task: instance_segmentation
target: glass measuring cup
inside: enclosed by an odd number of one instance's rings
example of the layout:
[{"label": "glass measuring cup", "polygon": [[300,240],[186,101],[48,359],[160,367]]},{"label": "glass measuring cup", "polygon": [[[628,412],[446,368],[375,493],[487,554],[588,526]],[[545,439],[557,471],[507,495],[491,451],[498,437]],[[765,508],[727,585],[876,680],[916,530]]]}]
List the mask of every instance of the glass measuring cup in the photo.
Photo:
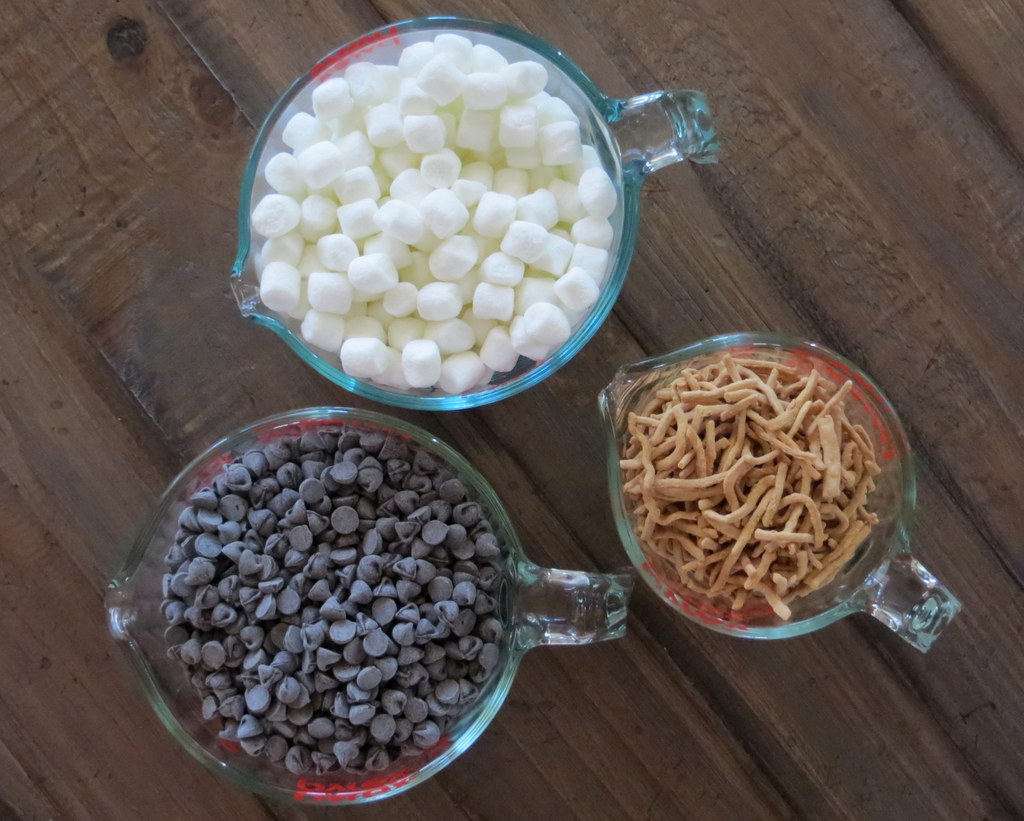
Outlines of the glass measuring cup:
[{"label": "glass measuring cup", "polygon": [[[605,424],[610,494],[619,534],[628,555],[642,577],[669,605],[688,618],[719,632],[746,638],[777,639],[812,632],[853,613],[868,612],[917,649],[926,652],[943,629],[960,610],[960,602],[911,554],[908,531],[916,503],[916,482],[906,436],[891,405],[871,379],[848,360],[818,344],[779,334],[743,333],[709,338],[658,357],[623,366],[598,398]],[[818,590],[790,602],[791,618],[783,621],[761,597],[749,597],[739,611],[683,587],[658,572],[641,547],[625,495],[619,465],[629,412],[642,406],[658,388],[688,366],[699,367],[719,360],[723,353],[791,365],[808,374],[813,367],[839,385],[850,379],[854,385],[846,401],[847,416],[870,434],[881,471],[875,478],[876,489],[868,498],[868,507],[880,518],[869,536],[835,578]]]},{"label": "glass measuring cup", "polygon": [[[202,763],[246,789],[264,795],[306,802],[368,802],[398,793],[432,776],[471,746],[501,707],[525,651],[542,644],[583,644],[622,636],[626,628],[626,607],[634,576],[632,572],[600,574],[542,568],[527,559],[507,512],[488,483],[458,452],[423,430],[388,416],[349,408],[320,407],[290,412],[265,419],[235,432],[209,447],[183,470],[160,498],[153,516],[138,535],[122,569],[110,583],[105,601],[111,633],[121,642],[151,704],[165,726],[185,749]],[[200,700],[179,660],[168,658],[164,632],[168,624],[161,614],[163,557],[173,541],[179,515],[192,494],[211,483],[223,466],[251,449],[277,439],[343,425],[394,433],[434,454],[455,470],[471,497],[480,503],[506,553],[502,580],[495,595],[504,629],[498,662],[469,711],[450,725],[438,744],[418,756],[397,758],[384,772],[354,773],[338,769],[323,775],[296,776],[264,759],[250,757],[235,743],[219,739],[220,720],[203,721]]]},{"label": "glass measuring cup", "polygon": [[[685,158],[698,163],[717,160],[718,146],[705,95],[694,91],[658,91],[626,99],[606,97],[567,55],[527,33],[508,26],[456,17],[427,17],[384,26],[326,55],[310,72],[297,79],[271,109],[257,136],[243,177],[238,216],[239,246],[231,277],[231,286],[242,314],[277,333],[305,363],[345,389],[385,404],[428,410],[446,410],[479,406],[505,398],[541,381],[571,359],[595,333],[609,313],[622,286],[634,251],[639,213],[639,190],[647,174]],[[251,232],[250,217],[254,203],[271,190],[262,175],[270,157],[287,148],[280,137],[285,123],[297,111],[312,111],[311,95],[317,84],[356,62],[364,61],[393,66],[404,47],[453,31],[497,50],[510,61],[531,60],[544,64],[549,76],[548,92],[565,100],[580,119],[582,143],[594,145],[602,163],[617,188],[618,204],[610,219],[615,233],[609,251],[609,264],[598,301],[566,341],[541,363],[522,357],[511,371],[494,374],[488,383],[461,394],[448,395],[436,389],[394,389],[347,375],[341,368],[337,355],[309,346],[298,331],[301,318],[269,311],[259,300],[258,252]]]}]

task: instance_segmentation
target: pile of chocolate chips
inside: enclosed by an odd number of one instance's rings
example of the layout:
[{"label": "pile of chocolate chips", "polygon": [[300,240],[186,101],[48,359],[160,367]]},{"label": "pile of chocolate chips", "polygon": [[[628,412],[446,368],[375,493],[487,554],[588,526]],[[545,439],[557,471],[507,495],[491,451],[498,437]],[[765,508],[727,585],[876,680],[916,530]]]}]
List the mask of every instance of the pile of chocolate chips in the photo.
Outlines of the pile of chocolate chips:
[{"label": "pile of chocolate chips", "polygon": [[277,439],[225,466],[209,486],[196,493],[180,515],[177,535],[165,558],[162,606],[170,655],[185,664],[202,701],[203,718],[222,721],[221,738],[237,742],[248,754],[283,763],[291,773],[384,770],[400,756],[419,754],[437,744],[448,726],[474,704],[485,681],[498,665],[503,628],[494,601],[502,574],[503,552],[488,521],[449,465],[405,438],[370,427],[349,426],[305,431],[300,437]]}]

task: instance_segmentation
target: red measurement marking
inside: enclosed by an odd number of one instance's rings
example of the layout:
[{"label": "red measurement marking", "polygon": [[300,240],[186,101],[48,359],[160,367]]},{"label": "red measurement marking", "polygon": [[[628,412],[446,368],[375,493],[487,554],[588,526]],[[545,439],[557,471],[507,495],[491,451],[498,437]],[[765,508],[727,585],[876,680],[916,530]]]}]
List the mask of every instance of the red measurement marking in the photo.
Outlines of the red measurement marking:
[{"label": "red measurement marking", "polygon": [[336,50],[319,62],[312,70],[312,78],[321,79],[325,73],[346,67],[355,58],[368,54],[382,45],[389,42],[397,46],[400,42],[397,32],[397,27],[392,25],[382,30],[360,38]]},{"label": "red measurement marking", "polygon": [[231,753],[235,753],[239,752],[241,748],[239,743],[225,739],[221,739],[219,742],[222,747],[227,751]]},{"label": "red measurement marking", "polygon": [[666,600],[687,614],[706,625],[724,627],[731,630],[744,631],[748,629],[743,623],[771,613],[770,607],[755,606],[746,608],[740,612],[727,611],[705,603],[697,604],[691,601],[657,574],[650,562],[645,562],[643,566],[656,580],[658,591]]}]

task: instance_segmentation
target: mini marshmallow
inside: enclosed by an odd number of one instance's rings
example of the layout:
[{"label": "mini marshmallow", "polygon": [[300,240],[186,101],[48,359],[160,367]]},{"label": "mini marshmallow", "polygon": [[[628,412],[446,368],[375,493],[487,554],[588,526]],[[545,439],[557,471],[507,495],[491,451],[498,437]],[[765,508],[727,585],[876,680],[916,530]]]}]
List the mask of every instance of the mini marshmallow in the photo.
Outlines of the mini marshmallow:
[{"label": "mini marshmallow", "polygon": [[602,284],[607,270],[609,256],[607,250],[602,249],[583,244],[576,244],[569,264],[570,268],[580,267],[593,278],[598,285]]},{"label": "mini marshmallow", "polygon": [[551,185],[555,180],[562,181],[559,175],[561,169],[557,167],[541,165],[528,170],[528,178],[529,190],[532,192],[544,188],[549,190]]},{"label": "mini marshmallow", "polygon": [[446,55],[464,72],[469,70],[472,64],[473,43],[466,37],[452,33],[445,33],[437,36],[434,41],[436,53]]},{"label": "mini marshmallow", "polygon": [[500,73],[484,72],[475,72],[469,74],[466,78],[462,93],[463,102],[466,109],[473,110],[492,110],[500,108],[505,104],[508,96],[508,89],[504,78]]},{"label": "mini marshmallow", "polygon": [[524,169],[528,171],[536,168],[541,165],[541,156],[539,146],[533,144],[532,146],[520,148],[506,148],[505,153],[506,161],[509,167],[517,169]]},{"label": "mini marshmallow", "polygon": [[[429,230],[425,230],[422,239],[412,245],[418,251],[428,254],[435,249],[441,240]],[[432,275],[429,274],[429,266],[426,268],[428,277],[432,280]]]},{"label": "mini marshmallow", "polygon": [[614,237],[614,229],[608,220],[588,216],[574,222],[571,231],[572,242],[583,244],[602,249],[609,249]]},{"label": "mini marshmallow", "polygon": [[385,253],[374,253],[361,256],[352,261],[348,269],[348,277],[351,285],[371,295],[379,295],[392,288],[400,282],[393,260]]},{"label": "mini marshmallow", "polygon": [[571,326],[563,310],[550,302],[539,302],[530,306],[523,314],[523,332],[533,340],[548,345],[553,349],[567,341],[571,333]]},{"label": "mini marshmallow", "polygon": [[305,241],[299,232],[293,231],[282,236],[269,239],[265,242],[260,252],[260,263],[265,266],[271,262],[283,262],[294,266],[298,264],[305,247]]},{"label": "mini marshmallow", "polygon": [[489,191],[482,196],[474,214],[472,224],[475,231],[482,237],[499,238],[504,237],[510,225],[516,217],[518,204],[514,197]]},{"label": "mini marshmallow", "polygon": [[515,351],[521,355],[536,361],[542,361],[548,357],[552,349],[551,345],[533,339],[526,334],[522,316],[516,318],[509,327],[510,340]]},{"label": "mini marshmallow", "polygon": [[516,220],[511,223],[501,243],[500,247],[503,252],[519,259],[528,264],[532,263],[538,259],[545,249],[548,233],[542,226],[526,221]]},{"label": "mini marshmallow", "polygon": [[404,391],[412,387],[403,373],[401,352],[389,346],[387,350],[388,358],[388,364],[383,373],[373,378],[373,381],[378,384]]},{"label": "mini marshmallow", "polygon": [[471,307],[462,312],[460,319],[468,325],[472,330],[474,335],[474,344],[478,346],[482,345],[487,335],[493,327],[498,324],[495,320],[489,319],[481,319],[474,314]]},{"label": "mini marshmallow", "polygon": [[344,315],[350,310],[352,303],[352,287],[348,279],[344,274],[333,272],[315,271],[308,276],[307,297],[312,308],[322,312]]},{"label": "mini marshmallow", "polygon": [[518,362],[519,356],[512,345],[508,329],[501,325],[497,325],[489,331],[479,350],[479,356],[486,367],[496,372],[506,372],[512,370]]},{"label": "mini marshmallow", "polygon": [[528,193],[528,175],[525,170],[512,168],[501,168],[494,171],[493,190],[498,193],[505,194],[518,198],[524,196]]},{"label": "mini marshmallow", "polygon": [[547,229],[553,228],[558,221],[558,207],[554,196],[548,189],[540,189],[517,200],[516,219],[538,224]]},{"label": "mini marshmallow", "polygon": [[432,274],[439,281],[453,282],[461,279],[471,270],[478,260],[478,249],[473,237],[461,235],[454,235],[442,240],[430,254],[428,263]]},{"label": "mini marshmallow", "polygon": [[557,299],[554,289],[555,279],[548,277],[525,277],[516,288],[516,297],[515,314],[522,315],[532,305],[543,302],[555,303]]},{"label": "mini marshmallow", "polygon": [[422,217],[418,209],[412,204],[401,199],[392,199],[380,207],[375,216],[375,222],[384,235],[394,238],[404,243],[411,244],[420,240],[425,230]]},{"label": "mini marshmallow", "polygon": [[307,241],[314,242],[337,228],[337,206],[335,201],[326,197],[314,194],[305,198],[301,204],[300,232]]},{"label": "mini marshmallow", "polygon": [[467,208],[477,204],[482,196],[487,191],[487,187],[482,183],[476,181],[459,178],[451,186],[451,190],[456,196]]},{"label": "mini marshmallow", "polygon": [[442,356],[439,347],[435,341],[428,339],[415,339],[408,342],[401,350],[401,360],[403,373],[410,386],[417,388],[433,387],[441,376]]},{"label": "mini marshmallow", "polygon": [[403,118],[403,134],[406,144],[414,153],[428,153],[440,151],[445,146],[446,132],[446,126],[441,117],[435,114],[429,115],[408,115]]},{"label": "mini marshmallow", "polygon": [[366,303],[367,309],[366,317],[379,323],[383,331],[381,338],[382,341],[386,341],[386,335],[388,327],[395,318],[384,309],[382,300],[379,299]]},{"label": "mini marshmallow", "polygon": [[541,127],[560,122],[569,122],[578,124],[579,120],[576,114],[566,101],[557,97],[549,97],[538,103],[537,102],[538,118]]},{"label": "mini marshmallow", "polygon": [[327,128],[313,116],[306,112],[298,112],[290,118],[282,131],[281,138],[284,143],[296,152],[300,152],[313,144],[329,138],[330,134]]},{"label": "mini marshmallow", "polygon": [[454,182],[458,179],[462,165],[459,156],[447,148],[438,152],[425,155],[422,159],[420,165],[421,178],[434,188],[450,188]]},{"label": "mini marshmallow", "polygon": [[556,281],[554,288],[555,293],[561,303],[571,311],[587,311],[597,302],[600,292],[599,286],[589,274],[581,268],[572,268]]},{"label": "mini marshmallow", "polygon": [[251,218],[251,225],[254,232],[268,238],[278,237],[288,233],[297,227],[301,219],[301,209],[299,203],[291,197],[283,194],[268,194],[263,197],[253,210]]},{"label": "mini marshmallow", "polygon": [[270,309],[276,311],[287,311],[295,307],[299,300],[302,280],[301,276],[296,268],[283,262],[272,262],[263,269],[260,281],[260,299]]},{"label": "mini marshmallow", "polygon": [[331,184],[344,173],[345,167],[342,153],[338,146],[328,140],[324,140],[313,144],[297,155],[296,159],[300,173],[306,185],[313,189],[321,189]]},{"label": "mini marshmallow", "polygon": [[475,270],[455,282],[460,287],[460,293],[464,305],[471,305],[475,289],[479,281],[479,279]]},{"label": "mini marshmallow", "polygon": [[312,107],[317,118],[322,121],[339,118],[346,114],[352,109],[353,101],[349,86],[346,80],[340,77],[334,77],[324,81],[315,88],[312,93]]},{"label": "mini marshmallow", "polygon": [[347,271],[349,265],[359,254],[358,248],[355,242],[349,237],[339,233],[325,235],[316,241],[316,254],[323,267],[333,271]]},{"label": "mini marshmallow", "polygon": [[396,269],[400,269],[410,264],[412,260],[411,253],[407,245],[394,237],[379,234],[367,239],[363,245],[363,255],[382,253],[388,256],[392,261]]},{"label": "mini marshmallow", "polygon": [[498,115],[492,111],[473,110],[467,109],[461,114],[455,136],[455,143],[456,147],[484,153],[490,152],[495,148],[498,125]]},{"label": "mini marshmallow", "polygon": [[[346,318],[346,338],[373,338],[385,343],[387,337],[387,333],[381,322],[364,314],[360,315],[355,314],[356,305]],[[367,309],[367,305],[362,305],[363,311]]]},{"label": "mini marshmallow", "polygon": [[469,211],[450,190],[442,189],[437,189],[425,196],[419,206],[426,227],[440,239],[444,239],[456,233],[464,227],[469,219]]},{"label": "mini marshmallow", "polygon": [[436,50],[433,41],[425,41],[412,44],[404,48],[399,57],[397,65],[402,75],[413,78],[434,55]]},{"label": "mini marshmallow", "polygon": [[539,127],[538,140],[543,164],[548,166],[570,164],[580,159],[582,152],[580,129],[578,123],[561,121]]},{"label": "mini marshmallow", "polygon": [[557,277],[563,274],[567,269],[574,250],[574,244],[569,240],[549,233],[544,250],[541,255],[532,265],[537,269],[551,274]]},{"label": "mini marshmallow", "polygon": [[384,294],[382,301],[384,311],[393,317],[404,317],[416,310],[418,290],[417,286],[410,282],[400,282]]},{"label": "mini marshmallow", "polygon": [[[430,273],[428,259],[428,252],[423,252],[416,250],[411,252],[412,262],[402,272],[401,280],[406,282],[410,282],[419,288],[434,281],[433,275]],[[429,232],[425,232],[425,235],[430,235]]]},{"label": "mini marshmallow", "polygon": [[387,95],[388,85],[386,78],[377,65],[367,62],[359,62],[351,64],[346,70],[344,77],[348,84],[351,95],[355,102],[364,106],[369,106],[383,102]]},{"label": "mini marshmallow", "polygon": [[300,291],[298,301],[294,307],[284,312],[289,317],[301,321],[311,308],[306,297],[305,281],[300,284]]},{"label": "mini marshmallow", "polygon": [[447,320],[426,323],[425,338],[435,342],[442,354],[450,354],[462,352],[472,349],[476,341],[474,332],[470,325],[461,319],[455,318]]},{"label": "mini marshmallow", "polygon": [[375,153],[365,133],[361,131],[350,131],[335,142],[341,153],[345,169],[349,169],[361,166],[371,166],[375,160]]},{"label": "mini marshmallow", "polygon": [[461,94],[465,81],[465,75],[448,54],[438,53],[433,56],[423,67],[417,76],[417,81],[421,88],[440,106],[444,106],[454,101]]},{"label": "mini marshmallow", "polygon": [[596,148],[590,145],[583,145],[581,152],[581,158],[576,162],[568,165],[562,166],[562,173],[565,178],[572,182],[578,183],[583,172],[591,168],[598,168],[602,167],[602,162]]},{"label": "mini marshmallow", "polygon": [[417,311],[422,318],[428,320],[442,320],[456,318],[464,306],[463,299],[458,284],[451,282],[434,282],[421,287],[417,296]]},{"label": "mini marshmallow", "polygon": [[453,111],[442,111],[436,116],[440,117],[445,128],[445,147],[455,149],[455,140],[458,124],[458,117]]},{"label": "mini marshmallow", "polygon": [[472,305],[475,316],[482,319],[494,319],[506,322],[510,321],[514,312],[516,292],[512,287],[494,285],[486,282],[480,282],[474,292]]},{"label": "mini marshmallow", "polygon": [[579,179],[579,194],[582,205],[591,217],[608,218],[615,211],[617,197],[614,185],[604,168],[595,167],[585,170]]},{"label": "mini marshmallow", "polygon": [[346,204],[352,203],[362,199],[368,199],[378,200],[381,195],[381,189],[377,178],[372,169],[366,166],[360,166],[346,170],[335,184],[334,189],[341,203]]},{"label": "mini marshmallow", "polygon": [[502,75],[505,79],[510,97],[531,97],[543,91],[548,79],[547,71],[543,65],[534,61],[520,61],[508,65],[502,69]]},{"label": "mini marshmallow", "polygon": [[315,245],[307,244],[304,248],[298,264],[295,266],[303,278],[307,278],[314,271],[321,270],[323,266],[319,263],[319,257]]},{"label": "mini marshmallow", "polygon": [[345,337],[345,321],[343,317],[335,314],[321,312],[316,310],[308,310],[305,314],[300,327],[300,332],[304,340],[310,344],[333,353],[339,350]]},{"label": "mini marshmallow", "polygon": [[[381,166],[390,178],[396,177],[405,170],[415,168],[420,158],[403,143],[397,146],[381,150],[378,157]],[[383,190],[388,186],[381,186]]]},{"label": "mini marshmallow", "polygon": [[397,104],[399,112],[402,117],[413,115],[427,115],[434,114],[437,108],[437,103],[425,92],[420,87],[417,81],[413,78],[406,77],[401,81]]},{"label": "mini marshmallow", "polygon": [[422,337],[425,331],[426,324],[421,318],[409,316],[396,319],[390,324],[387,330],[387,341],[389,346],[400,351],[411,341]]},{"label": "mini marshmallow", "polygon": [[504,107],[500,113],[498,139],[501,146],[507,148],[527,148],[536,144],[538,133],[538,117],[536,108],[531,105],[523,104],[512,104]]},{"label": "mini marshmallow", "polygon": [[471,351],[467,351],[446,357],[442,364],[440,377],[438,383],[442,390],[450,394],[460,394],[485,381],[488,376],[488,370],[477,354]]},{"label": "mini marshmallow", "polygon": [[377,233],[375,218],[378,209],[376,201],[371,198],[364,198],[352,203],[343,205],[337,209],[337,214],[342,233],[353,239],[361,239]]},{"label": "mini marshmallow", "polygon": [[525,268],[525,263],[502,252],[497,252],[486,257],[480,265],[480,276],[483,281],[494,285],[507,286],[515,286],[523,279]]},{"label": "mini marshmallow", "polygon": [[475,44],[472,49],[471,70],[474,72],[500,72],[508,63],[507,59],[497,50],[489,46],[482,44]]},{"label": "mini marshmallow", "polygon": [[391,183],[389,193],[393,200],[400,200],[418,208],[425,197],[434,189],[425,181],[417,168],[409,168],[398,174]]},{"label": "mini marshmallow", "polygon": [[392,103],[384,103],[369,108],[366,114],[366,134],[371,145],[382,148],[394,147],[403,141],[403,126],[402,117],[398,107]]},{"label": "mini marshmallow", "polygon": [[353,289],[353,302],[352,307],[345,317],[347,322],[351,322],[351,320],[365,318],[366,315],[367,305],[365,301],[356,301],[355,296],[355,289]]},{"label": "mini marshmallow", "polygon": [[388,362],[387,346],[381,340],[370,337],[356,337],[346,339],[340,349],[340,356],[343,370],[347,374],[356,378],[364,379],[378,376],[386,370]]},{"label": "mini marshmallow", "polygon": [[490,164],[480,161],[476,161],[463,165],[460,178],[467,180],[481,183],[489,190],[494,182],[494,169]]},{"label": "mini marshmallow", "polygon": [[586,213],[581,204],[577,185],[561,179],[551,180],[547,187],[554,197],[557,205],[559,222],[568,223],[573,223],[585,217]]},{"label": "mini marshmallow", "polygon": [[296,158],[292,153],[282,152],[275,155],[268,160],[264,170],[264,176],[268,184],[278,192],[290,195],[298,195],[304,192],[305,186]]}]

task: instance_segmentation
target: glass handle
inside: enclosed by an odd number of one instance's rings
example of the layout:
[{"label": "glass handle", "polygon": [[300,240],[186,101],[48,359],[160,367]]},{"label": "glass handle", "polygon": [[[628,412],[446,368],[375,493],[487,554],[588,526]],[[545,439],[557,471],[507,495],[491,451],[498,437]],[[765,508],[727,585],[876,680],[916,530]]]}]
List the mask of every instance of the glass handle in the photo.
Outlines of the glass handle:
[{"label": "glass handle", "polygon": [[719,147],[706,96],[699,91],[657,91],[623,100],[615,101],[608,117],[621,152],[623,168],[643,176],[670,164],[684,160],[700,163],[717,162]]},{"label": "glass handle", "polygon": [[632,570],[606,574],[599,574],[538,567],[527,563],[519,569],[521,574],[516,591],[516,609],[519,626],[517,632],[521,649],[542,645],[577,645],[621,637],[626,631],[627,605],[635,577]]},{"label": "glass handle", "polygon": [[868,596],[867,611],[909,643],[922,652],[927,652],[941,632],[961,609],[961,603],[922,564],[909,554],[901,554],[892,557],[872,574],[865,586]]}]

